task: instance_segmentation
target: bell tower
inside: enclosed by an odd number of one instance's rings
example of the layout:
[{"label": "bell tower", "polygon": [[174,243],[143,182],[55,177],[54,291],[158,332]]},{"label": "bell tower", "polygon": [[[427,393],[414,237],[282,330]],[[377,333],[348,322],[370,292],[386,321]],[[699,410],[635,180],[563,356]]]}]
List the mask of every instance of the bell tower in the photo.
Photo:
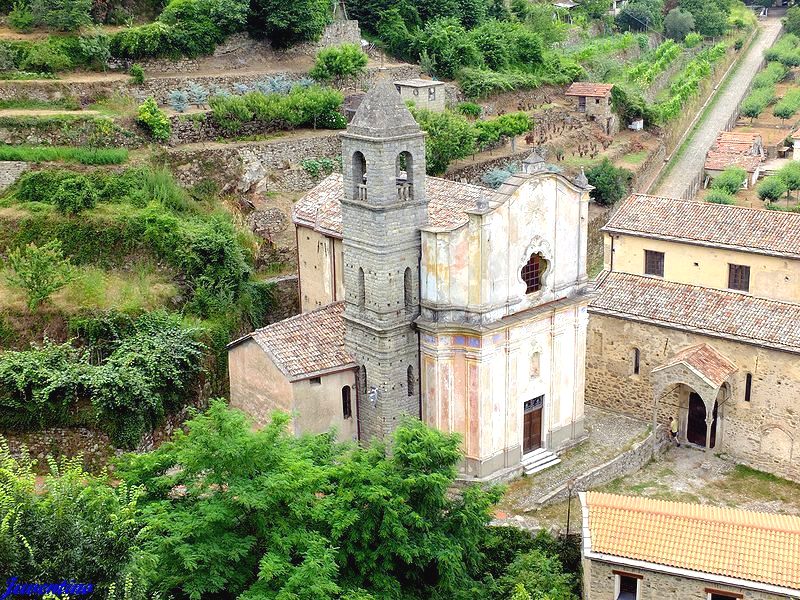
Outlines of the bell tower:
[{"label": "bell tower", "polygon": [[361,439],[380,438],[394,430],[403,414],[420,417],[419,340],[413,321],[419,315],[420,284],[421,228],[427,224],[427,203],[425,189],[425,150],[424,135],[392,83],[383,77],[367,93],[342,138],[343,166],[343,260],[344,266],[346,347],[358,364],[358,409]]}]

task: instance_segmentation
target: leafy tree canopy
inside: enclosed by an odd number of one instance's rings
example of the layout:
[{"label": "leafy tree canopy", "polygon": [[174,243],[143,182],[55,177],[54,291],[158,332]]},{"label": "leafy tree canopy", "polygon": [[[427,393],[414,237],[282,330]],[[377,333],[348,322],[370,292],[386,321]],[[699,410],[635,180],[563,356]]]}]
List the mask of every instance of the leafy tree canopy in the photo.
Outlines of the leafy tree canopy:
[{"label": "leafy tree canopy", "polygon": [[664,26],[665,35],[670,38],[679,42],[684,40],[689,33],[693,31],[695,24],[694,17],[690,12],[675,8],[668,13],[665,19]]}]

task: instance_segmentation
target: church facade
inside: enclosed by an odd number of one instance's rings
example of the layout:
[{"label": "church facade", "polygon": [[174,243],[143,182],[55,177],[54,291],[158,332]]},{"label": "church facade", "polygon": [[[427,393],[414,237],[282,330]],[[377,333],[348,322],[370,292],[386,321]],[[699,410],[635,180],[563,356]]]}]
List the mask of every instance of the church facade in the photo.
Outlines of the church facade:
[{"label": "church facade", "polygon": [[572,181],[549,170],[535,154],[497,190],[425,176],[425,138],[391,82],[381,81],[368,92],[342,139],[342,173],[327,177],[294,206],[302,314],[253,332],[228,346],[232,405],[243,408],[262,424],[275,408],[291,412],[296,433],[317,433],[335,427],[341,439],[386,438],[407,414],[445,431],[460,433],[464,446],[463,477],[489,479],[537,469],[559,460],[551,453],[583,438],[583,400],[588,302],[586,264],[589,187],[583,175]]}]

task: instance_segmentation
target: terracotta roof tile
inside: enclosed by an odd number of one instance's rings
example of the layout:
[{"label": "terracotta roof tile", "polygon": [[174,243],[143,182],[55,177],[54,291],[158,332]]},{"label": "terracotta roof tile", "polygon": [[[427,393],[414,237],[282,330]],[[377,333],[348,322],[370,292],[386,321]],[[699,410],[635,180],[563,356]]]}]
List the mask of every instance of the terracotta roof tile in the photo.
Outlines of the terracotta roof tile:
[{"label": "terracotta roof tile", "polygon": [[345,329],[343,317],[344,309],[344,302],[335,302],[321,308],[288,318],[255,331],[249,335],[272,359],[278,368],[293,382],[317,374],[355,366],[353,359],[345,349],[344,341]]},{"label": "terracotta roof tile", "polygon": [[613,233],[625,233],[663,239],[683,241],[750,252],[800,258],[800,213],[756,209],[636,194],[624,201],[602,230]]},{"label": "terracotta roof tile", "polygon": [[788,303],[756,297],[747,294],[676,283],[650,277],[613,272],[606,275],[601,274],[595,296],[589,306],[591,312],[650,322],[658,325],[693,331],[713,336],[733,338],[745,343],[752,343],[794,352],[800,351],[800,304]]},{"label": "terracotta roof tile", "polygon": [[720,387],[737,368],[734,364],[706,343],[691,346],[675,354],[663,365],[654,370],[659,370],[682,363],[686,364],[699,373],[715,386]]},{"label": "terracotta roof tile", "polygon": [[644,561],[667,566],[800,590],[800,517],[748,511],[732,508],[666,501],[588,491],[585,498],[591,552]]},{"label": "terracotta roof tile", "polygon": [[[438,228],[454,228],[466,223],[468,219],[466,211],[474,209],[481,197],[492,195],[492,191],[482,187],[433,177],[426,177],[426,192],[428,200],[428,225]],[[342,175],[337,173],[329,176],[321,182],[296,203],[293,209],[293,221],[297,224],[311,227],[318,231],[336,237],[342,237],[342,219],[341,202],[343,194]]]},{"label": "terracotta roof tile", "polygon": [[611,84],[584,82],[576,82],[571,84],[565,93],[566,96],[577,96],[600,97],[604,97],[609,94],[614,86]]},{"label": "terracotta roof tile", "polygon": [[724,152],[719,152],[712,150],[708,151],[704,165],[705,170],[723,170],[728,167],[733,166],[742,168],[749,173],[753,173],[764,161],[760,156],[757,156]]}]

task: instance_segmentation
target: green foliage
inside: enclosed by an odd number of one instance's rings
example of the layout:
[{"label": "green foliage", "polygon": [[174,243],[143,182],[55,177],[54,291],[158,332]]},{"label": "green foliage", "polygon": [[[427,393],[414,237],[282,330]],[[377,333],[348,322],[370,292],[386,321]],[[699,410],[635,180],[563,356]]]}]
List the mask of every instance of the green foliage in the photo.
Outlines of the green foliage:
[{"label": "green foliage", "polygon": [[[295,597],[319,600],[339,598],[445,598],[479,585],[472,575],[480,570],[480,542],[486,535],[491,505],[500,497],[497,490],[484,491],[474,485],[453,499],[447,492],[456,476],[460,439],[408,420],[395,431],[391,454],[380,442],[365,448],[336,445],[331,435],[297,438],[287,431],[288,417],[277,413],[266,427],[254,432],[242,414],[226,408],[222,402],[213,402],[207,412],[188,423],[188,435],[178,431],[173,441],[148,454],[130,455],[118,472],[128,483],[144,486],[142,549],[134,567],[155,591],[198,598],[223,591],[233,596]],[[180,490],[180,502],[174,502],[175,490]]]},{"label": "green foliage", "polygon": [[800,165],[792,161],[777,171],[777,176],[780,177],[787,187],[787,198],[789,191],[793,191],[800,190]]},{"label": "green foliage", "polygon": [[535,75],[519,72],[505,72],[501,73],[480,68],[465,68],[459,74],[459,85],[466,96],[470,98],[483,98],[496,93],[525,89],[535,88],[542,84],[542,79]]},{"label": "green foliage", "polygon": [[778,102],[773,109],[773,115],[783,120],[791,118],[800,108],[800,89],[790,89],[785,94]]},{"label": "green foliage", "polygon": [[723,189],[714,189],[712,188],[705,197],[705,201],[716,204],[732,205],[735,204],[735,200],[732,194]]},{"label": "green foliage", "polygon": [[660,124],[667,123],[682,114],[682,109],[687,102],[698,93],[701,82],[711,74],[713,65],[724,57],[728,47],[723,41],[714,46],[703,50],[690,62],[686,66],[679,76],[677,76],[668,90],[669,94],[668,99],[655,104],[652,108],[653,118]]},{"label": "green foliage", "polygon": [[97,193],[92,183],[87,177],[77,174],[73,176],[66,178],[61,181],[54,198],[54,203],[56,207],[62,214],[71,215],[76,215],[83,211],[94,207],[97,201]]},{"label": "green foliage", "polygon": [[341,158],[337,156],[338,160],[333,160],[328,158],[314,159],[306,159],[301,162],[301,166],[310,174],[312,178],[317,179],[322,176],[327,176],[336,170],[340,170],[341,166]]},{"label": "green foliage", "polygon": [[775,87],[773,83],[772,85],[755,87],[743,101],[740,108],[741,114],[752,119],[757,118],[763,112],[766,107],[775,101]]},{"label": "green foliage", "polygon": [[513,138],[527,132],[532,128],[533,122],[529,116],[523,112],[505,114],[493,119],[475,121],[474,126],[478,133],[477,143],[479,148],[484,148],[498,142],[502,137]]},{"label": "green foliage", "polygon": [[663,23],[663,0],[629,0],[616,17],[616,22],[619,28],[625,31],[636,31],[661,30]]},{"label": "green foliage", "polygon": [[615,84],[611,92],[612,105],[614,109],[623,121],[628,122],[638,119],[643,119],[647,125],[653,120],[652,112],[640,91],[636,87],[626,84]]},{"label": "green foliage", "polygon": [[765,178],[757,185],[756,190],[758,196],[761,200],[773,202],[779,199],[782,195],[788,191],[787,185],[781,177],[777,175],[773,175]]},{"label": "green foliage", "polygon": [[35,25],[43,26],[62,31],[74,31],[82,26],[91,24],[90,12],[92,5],[91,0],[30,0],[30,7]]},{"label": "green foliage", "polygon": [[10,250],[8,254],[7,265],[12,271],[6,275],[10,284],[23,290],[27,297],[28,308],[33,311],[49,299],[52,294],[60,289],[69,282],[71,275],[71,267],[68,259],[64,258],[60,242],[56,240],[51,240],[41,246],[32,243],[20,248]]},{"label": "green foliage", "polygon": [[700,34],[692,32],[692,33],[687,34],[684,40],[684,45],[688,48],[693,48],[699,45],[703,41],[703,37]]},{"label": "green foliage", "polygon": [[696,29],[698,33],[708,37],[717,37],[725,34],[728,28],[728,24],[727,20],[730,13],[731,3],[727,0],[679,0],[679,7],[683,10],[687,11],[693,15]]},{"label": "green foliage", "polygon": [[695,22],[692,13],[677,8],[673,8],[667,15],[664,21],[664,31],[666,36],[678,42],[683,40],[694,30]]},{"label": "green foliage", "polygon": [[31,31],[35,23],[35,18],[27,2],[17,0],[14,4],[13,8],[9,14],[8,13],[7,21],[10,27],[19,32],[27,33]]},{"label": "green foliage", "polygon": [[659,74],[665,71],[670,65],[682,52],[681,48],[674,40],[667,40],[661,44],[652,52],[647,54],[634,66],[626,70],[625,75],[627,80],[643,88],[650,86]]},{"label": "green foliage", "polygon": [[72,68],[74,63],[68,55],[61,49],[49,43],[40,43],[32,46],[23,59],[20,64],[21,68],[30,71],[35,71],[54,72],[66,70]]},{"label": "green foliage", "polygon": [[363,73],[368,61],[367,55],[356,44],[343,44],[339,46],[324,48],[317,53],[314,68],[308,73],[313,78],[320,81],[327,81],[357,76]]},{"label": "green foliage", "polygon": [[325,27],[330,20],[330,3],[326,0],[295,0],[288,2],[281,0],[254,0],[251,4],[251,26],[266,35],[275,47],[284,47],[297,43],[307,41],[316,41],[321,35]]},{"label": "green foliage", "polygon": [[563,572],[563,568],[557,557],[546,554],[540,550],[534,550],[518,557],[510,565],[507,572],[497,581],[497,592],[495,598],[503,600],[518,592],[521,586],[532,598],[546,598],[554,600],[576,600],[580,597],[573,593],[573,579],[571,575]]},{"label": "green foliage", "polygon": [[795,35],[800,35],[800,6],[792,6],[787,11],[784,20],[784,28],[787,33]]},{"label": "green foliage", "polygon": [[732,166],[727,168],[714,178],[711,184],[711,188],[717,190],[721,190],[731,195],[735,195],[741,188],[747,178],[747,173],[743,168]]},{"label": "green foliage", "polygon": [[424,110],[411,110],[421,129],[427,133],[426,146],[426,162],[428,174],[435,175],[444,173],[450,162],[469,155],[475,152],[478,135],[476,128],[463,116],[447,111],[441,113]]},{"label": "green foliage", "polygon": [[451,17],[433,20],[426,25],[419,39],[420,43],[420,52],[424,52],[431,61],[435,74],[443,78],[452,79],[460,68],[478,66],[481,62],[481,54],[473,39],[469,36],[464,28],[456,18]]},{"label": "green foliage", "polygon": [[131,82],[136,85],[143,85],[145,78],[144,69],[138,64],[133,64],[129,70],[129,74],[131,77]]},{"label": "green foliage", "polygon": [[760,88],[773,87],[787,76],[788,70],[783,64],[776,62],[769,62],[765,69],[758,73],[753,80],[752,87],[756,89]]},{"label": "green foliage", "polygon": [[787,67],[793,67],[800,66],[800,36],[788,33],[780,38],[773,46],[765,51],[764,55],[767,61],[776,61],[781,63]]},{"label": "green foliage", "polygon": [[158,21],[143,25],[124,29],[115,33],[111,38],[111,51],[114,57],[136,59],[165,56],[177,57],[179,52],[173,41],[172,29],[168,24]]},{"label": "green foliage", "polygon": [[111,485],[106,475],[96,476],[84,471],[77,459],[61,461],[48,460],[50,474],[37,484],[34,464],[26,452],[19,458],[11,457],[6,440],[0,437],[0,563],[0,572],[11,573],[21,581],[64,581],[66,572],[73,581],[93,582],[98,594],[102,594],[108,583],[114,581],[121,568],[128,560],[140,527],[136,516],[140,491],[124,484]]},{"label": "green foliage", "polygon": [[457,112],[463,115],[468,117],[479,118],[482,113],[482,108],[479,104],[471,102],[460,102],[456,108]]},{"label": "green foliage", "polygon": [[120,164],[128,160],[128,150],[124,148],[98,148],[92,149],[77,147],[42,146],[9,145],[0,144],[0,161],[52,162],[74,162],[87,165],[107,165]]},{"label": "green foliage", "polygon": [[305,126],[340,128],[343,124],[341,119],[337,119],[334,115],[338,114],[343,101],[343,95],[336,90],[315,86],[305,87],[295,86],[288,94],[253,92],[249,92],[241,96],[213,96],[209,101],[214,121],[229,133],[236,133],[245,123],[256,120],[279,129],[287,129]]},{"label": "green foliage", "polygon": [[601,162],[593,166],[586,171],[586,176],[589,182],[595,189],[591,191],[591,197],[599,204],[608,206],[616,203],[628,194],[630,184],[634,175],[626,169],[615,167],[608,158],[604,158]]},{"label": "green foliage", "polygon": [[167,141],[171,134],[171,124],[165,113],[159,109],[152,95],[143,103],[138,108],[137,115],[138,113],[137,121],[147,128],[152,137],[157,141]]}]

